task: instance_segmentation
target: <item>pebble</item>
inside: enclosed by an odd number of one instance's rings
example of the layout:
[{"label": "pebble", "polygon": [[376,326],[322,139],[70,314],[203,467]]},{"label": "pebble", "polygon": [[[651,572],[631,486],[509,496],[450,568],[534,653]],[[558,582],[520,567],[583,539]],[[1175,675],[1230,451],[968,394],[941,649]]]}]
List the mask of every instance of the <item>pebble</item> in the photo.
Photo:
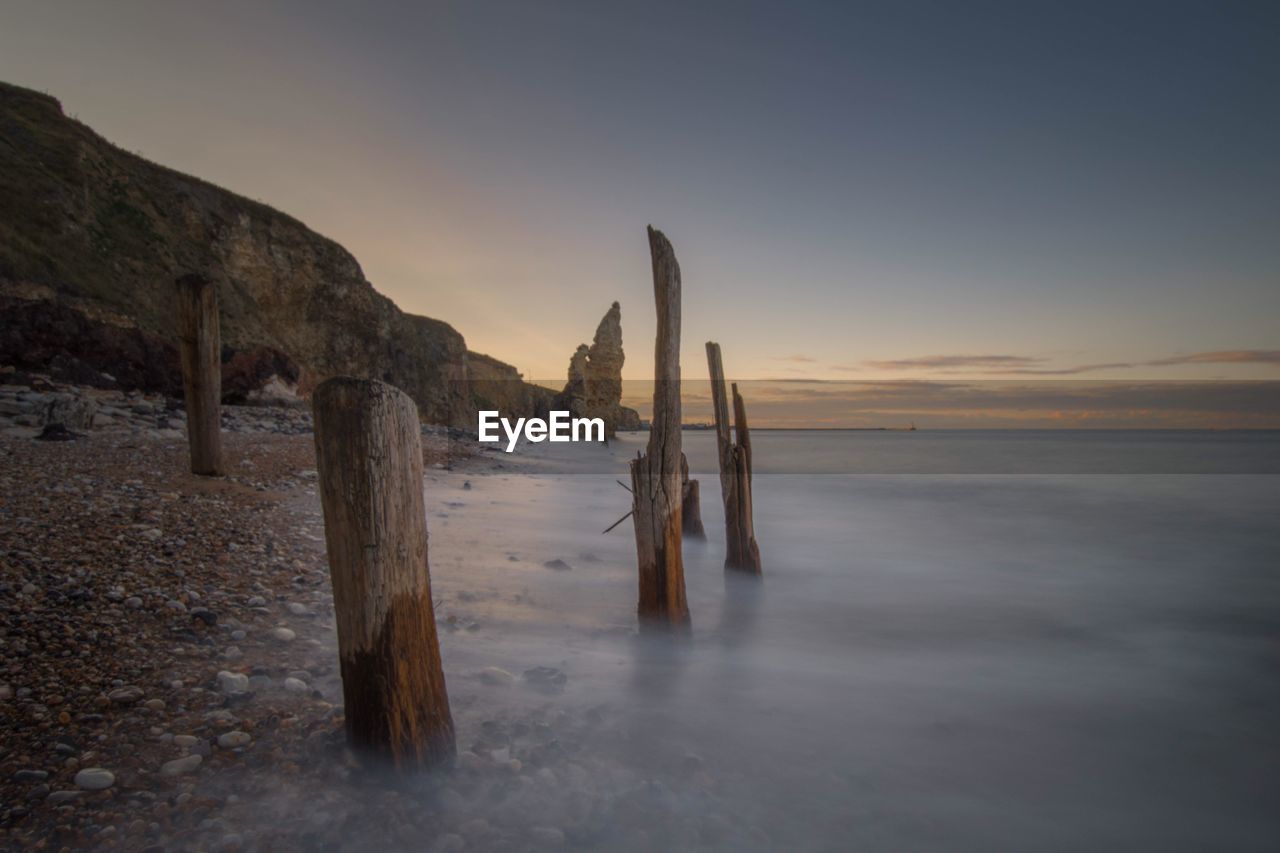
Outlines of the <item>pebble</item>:
[{"label": "pebble", "polygon": [[246,732],[235,730],[221,735],[216,739],[219,747],[225,749],[232,749],[248,745],[252,740],[251,736]]},{"label": "pebble", "polygon": [[139,687],[132,685],[120,688],[111,691],[108,695],[109,700],[113,703],[123,705],[127,705],[135,703],[142,699],[144,695],[143,690]]},{"label": "pebble", "polygon": [[292,692],[304,693],[309,692],[310,689],[306,682],[294,677],[289,677],[284,680],[284,686],[285,690]]},{"label": "pebble", "polygon": [[53,792],[46,797],[45,802],[49,805],[59,805],[76,800],[82,797],[84,792],[80,790],[63,790]]},{"label": "pebble", "polygon": [[231,672],[226,670],[217,672],[217,678],[219,690],[225,694],[234,695],[246,693],[249,689],[249,677],[244,674]]},{"label": "pebble", "polygon": [[173,777],[186,774],[192,772],[198,768],[203,761],[203,757],[198,754],[192,754],[185,757],[166,762],[160,767],[160,775],[167,777]]},{"label": "pebble", "polygon": [[190,748],[199,742],[199,738],[195,736],[187,734],[172,736],[172,743],[176,746],[183,748]]},{"label": "pebble", "polygon": [[279,642],[285,643],[292,642],[297,636],[293,630],[283,627],[279,627],[272,630],[270,634],[273,639]]},{"label": "pebble", "polygon": [[77,787],[83,790],[101,790],[111,787],[115,780],[114,774],[104,768],[87,768],[79,771],[73,779]]},{"label": "pebble", "polygon": [[539,666],[523,671],[523,678],[529,685],[542,692],[549,693],[555,693],[563,690],[567,682],[567,675],[562,671],[553,667]]},{"label": "pebble", "polygon": [[190,610],[190,613],[193,618],[199,620],[207,626],[212,626],[216,625],[218,617],[213,611],[203,607],[195,607]]},{"label": "pebble", "polygon": [[499,667],[488,667],[480,671],[479,678],[483,683],[496,686],[512,686],[515,682],[515,676],[511,673]]},{"label": "pebble", "polygon": [[20,769],[13,774],[12,782],[20,784],[27,784],[46,781],[49,775],[47,771],[28,769]]},{"label": "pebble", "polygon": [[306,616],[310,615],[310,611],[305,604],[297,602],[289,602],[286,606],[287,611],[291,614],[297,616]]}]

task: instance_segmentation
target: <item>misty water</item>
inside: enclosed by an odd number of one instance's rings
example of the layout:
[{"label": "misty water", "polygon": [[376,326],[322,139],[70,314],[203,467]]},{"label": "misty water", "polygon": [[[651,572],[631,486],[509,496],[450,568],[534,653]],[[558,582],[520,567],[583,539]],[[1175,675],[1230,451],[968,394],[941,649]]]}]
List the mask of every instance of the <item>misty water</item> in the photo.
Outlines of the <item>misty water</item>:
[{"label": "misty water", "polygon": [[[755,433],[755,522],[766,574],[761,584],[726,576],[713,432],[684,433],[693,474],[701,479],[706,540],[686,540],[683,560],[694,629],[688,638],[641,637],[635,627],[636,570],[632,522],[601,532],[630,508],[630,497],[617,483],[646,436],[625,434],[609,448],[540,445],[427,476],[431,567],[460,749],[485,754],[498,744],[524,758],[530,782],[461,795],[423,789],[424,804],[457,821],[478,815],[518,837],[520,824],[560,827],[570,845],[600,849],[957,850],[1028,849],[1273,849],[1280,835],[1275,782],[1280,745],[1280,478],[1254,471],[1276,471],[1280,436],[1274,433]],[[534,689],[519,675],[539,666],[560,669],[568,679],[558,693]],[[514,686],[489,685],[479,673],[497,666],[518,676]]]}]

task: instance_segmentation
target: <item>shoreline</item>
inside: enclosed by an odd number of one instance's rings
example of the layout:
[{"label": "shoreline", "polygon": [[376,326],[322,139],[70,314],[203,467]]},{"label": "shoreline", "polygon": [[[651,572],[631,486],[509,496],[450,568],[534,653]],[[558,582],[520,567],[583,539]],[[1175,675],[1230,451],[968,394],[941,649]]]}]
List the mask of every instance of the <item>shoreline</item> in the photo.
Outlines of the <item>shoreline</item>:
[{"label": "shoreline", "polygon": [[[604,834],[630,833],[633,841],[612,846],[640,850],[651,845],[647,826],[665,820],[673,804],[648,792],[653,784],[685,801],[708,796],[715,783],[680,750],[643,770],[618,756],[609,707],[582,697],[588,681],[565,686],[564,660],[529,660],[518,631],[542,624],[538,602],[520,590],[518,574],[495,586],[462,566],[501,558],[501,572],[522,571],[588,584],[589,551],[564,552],[578,570],[560,575],[536,555],[477,551],[466,543],[484,528],[452,494],[482,494],[512,478],[535,483],[546,476],[537,462],[484,453],[459,458],[457,441],[437,432],[424,438],[435,600],[460,753],[455,769],[399,779],[354,754],[346,747],[332,603],[315,478],[312,436],[225,432],[226,477],[197,477],[186,472],[186,441],[112,428],[72,442],[41,442],[24,435],[0,434],[0,523],[5,571],[0,597],[5,618],[0,675],[0,839],[5,844],[134,849],[368,849],[497,850],[554,848]],[[636,631],[583,624],[574,634],[603,643],[594,653],[626,660]],[[767,837],[759,828],[727,830],[718,812],[706,831],[740,849],[758,849]],[[590,817],[589,803],[627,800],[627,817]],[[657,837],[698,839],[699,821],[681,820]],[[106,789],[87,789],[102,769],[111,775]],[[618,619],[629,619],[630,602],[618,601]]]}]

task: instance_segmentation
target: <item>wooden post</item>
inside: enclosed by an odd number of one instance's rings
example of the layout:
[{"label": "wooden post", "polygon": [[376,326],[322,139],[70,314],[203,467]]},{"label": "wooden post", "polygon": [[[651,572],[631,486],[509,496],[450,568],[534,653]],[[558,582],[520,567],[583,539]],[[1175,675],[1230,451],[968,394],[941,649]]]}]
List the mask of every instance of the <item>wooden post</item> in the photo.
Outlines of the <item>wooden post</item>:
[{"label": "wooden post", "polygon": [[733,441],[730,430],[728,403],[719,344],[707,341],[706,347],[711,383],[726,531],[726,568],[758,576],[762,574],[759,550],[754,535],[751,488],[752,478],[751,445],[744,404],[735,384],[733,390],[737,435],[737,442]]},{"label": "wooden post", "polygon": [[315,442],[327,549],[334,596],[347,733],[350,743],[389,760],[399,769],[451,763],[457,747],[440,657],[430,586],[419,413],[412,399],[400,390],[376,380],[337,378],[321,383],[314,395]]},{"label": "wooden post", "polygon": [[687,537],[694,537],[705,538],[705,531],[700,512],[700,488],[698,480],[690,480],[688,472],[688,465],[686,456],[681,453],[682,506],[682,534]]},{"label": "wooden post", "polygon": [[752,456],[750,436],[745,409],[744,401],[738,390],[737,382],[731,384],[734,410],[734,417],[736,440],[737,444],[743,448],[748,475],[752,474]]},{"label": "wooden post", "polygon": [[727,511],[731,498],[733,479],[730,475],[732,468],[732,446],[731,431],[720,348],[718,343],[708,341],[705,346],[707,352],[718,454],[722,499]]},{"label": "wooden post", "polygon": [[196,475],[219,475],[223,473],[220,436],[221,352],[218,309],[215,284],[197,273],[177,278],[178,328],[186,410],[191,469]]},{"label": "wooden post", "polygon": [[653,414],[646,452],[631,462],[633,513],[639,565],[639,590],[638,613],[642,626],[670,626],[688,628],[690,620],[685,591],[682,558],[681,410],[679,353],[681,316],[681,280],[679,266],[670,243],[662,233],[649,226],[648,233],[652,263],[657,320]]},{"label": "wooden post", "polygon": [[735,489],[737,496],[737,514],[736,528],[738,536],[737,563],[730,567],[758,576],[762,575],[762,566],[758,546],[754,534],[753,507],[753,472],[751,443],[744,401],[738,390],[737,383],[732,383],[732,392],[734,404],[736,443],[734,449],[735,477]]}]

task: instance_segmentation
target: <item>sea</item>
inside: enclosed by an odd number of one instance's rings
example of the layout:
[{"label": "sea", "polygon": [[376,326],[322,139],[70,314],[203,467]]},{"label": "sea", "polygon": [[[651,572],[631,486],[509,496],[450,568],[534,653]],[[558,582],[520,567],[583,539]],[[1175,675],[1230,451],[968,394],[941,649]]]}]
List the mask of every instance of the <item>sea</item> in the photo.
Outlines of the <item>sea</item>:
[{"label": "sea", "polygon": [[[485,726],[515,727],[526,717],[574,719],[568,774],[561,765],[536,821],[562,827],[571,846],[607,850],[1280,850],[1280,431],[753,431],[754,522],[765,574],[759,582],[726,571],[714,432],[683,432],[692,477],[699,479],[706,538],[686,538],[682,555],[693,629],[685,636],[636,631],[636,550],[630,519],[604,533],[630,509],[627,464],[646,444],[644,433],[624,434],[607,446],[537,445],[430,472],[426,482],[431,566],[446,672],[459,720],[459,749],[483,749]],[[541,667],[564,674],[551,691],[532,689],[522,673]],[[530,819],[495,800],[485,814],[496,825]],[[515,675],[515,687],[491,686],[480,674],[493,666]],[[599,795],[582,807],[582,789]]]}]

